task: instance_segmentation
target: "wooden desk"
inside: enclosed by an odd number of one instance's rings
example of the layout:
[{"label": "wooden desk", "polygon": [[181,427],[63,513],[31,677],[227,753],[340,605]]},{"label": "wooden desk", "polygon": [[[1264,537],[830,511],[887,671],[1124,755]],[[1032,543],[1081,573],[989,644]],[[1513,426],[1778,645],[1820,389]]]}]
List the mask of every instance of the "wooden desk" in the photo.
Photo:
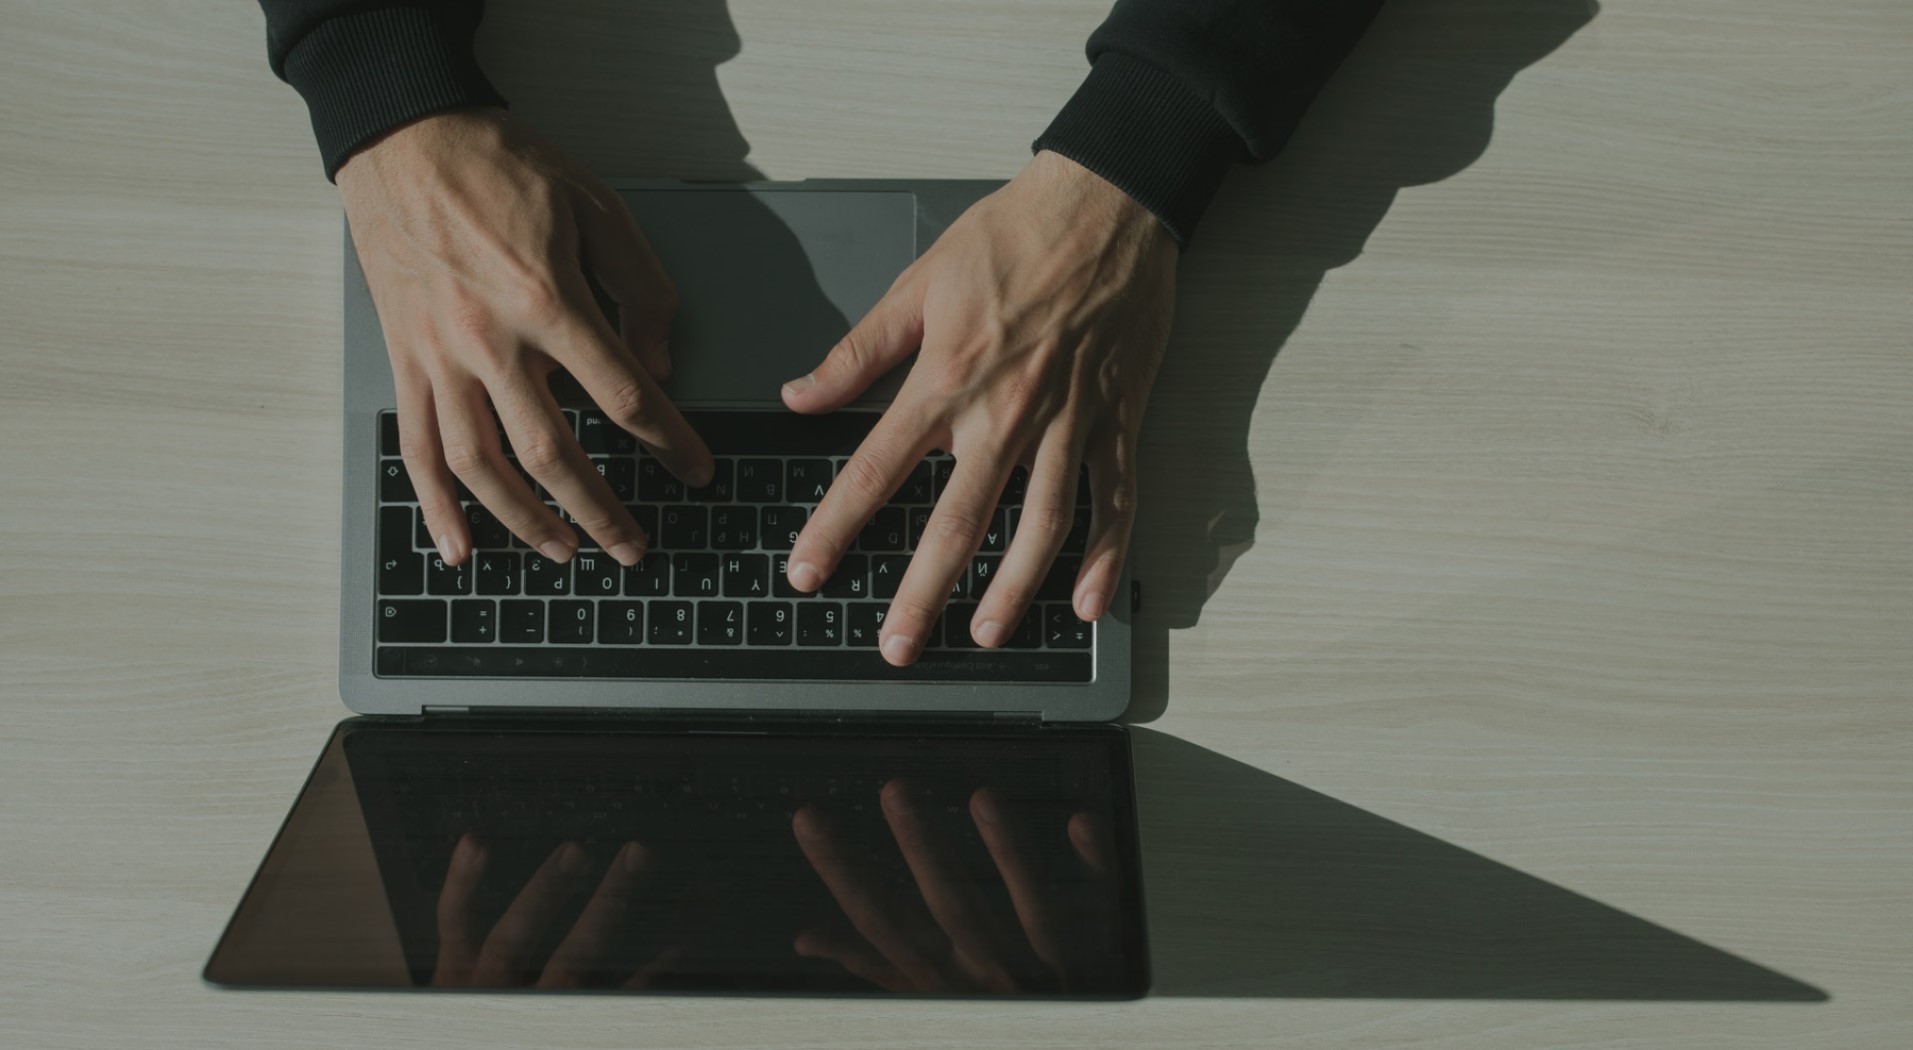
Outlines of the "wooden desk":
[{"label": "wooden desk", "polygon": [[[1515,0],[1395,1],[1279,162],[1231,181],[1186,260],[1177,338],[1151,414],[1138,571],[1147,584],[1137,715],[1162,734],[1139,743],[1160,994],[1117,1006],[240,994],[203,988],[197,971],[333,721],[339,434],[339,217],[295,97],[265,70],[260,16],[242,3],[6,3],[0,13],[0,477],[0,1042],[10,1046],[715,1046],[1904,1047],[1913,1044],[1913,703],[1913,73],[1913,7],[1887,0],[1806,6],[1767,0]],[[610,18],[620,4],[496,2],[487,59],[518,108],[609,175],[1008,176],[1084,70],[1080,49],[1105,0],[800,4],[720,0]]]}]

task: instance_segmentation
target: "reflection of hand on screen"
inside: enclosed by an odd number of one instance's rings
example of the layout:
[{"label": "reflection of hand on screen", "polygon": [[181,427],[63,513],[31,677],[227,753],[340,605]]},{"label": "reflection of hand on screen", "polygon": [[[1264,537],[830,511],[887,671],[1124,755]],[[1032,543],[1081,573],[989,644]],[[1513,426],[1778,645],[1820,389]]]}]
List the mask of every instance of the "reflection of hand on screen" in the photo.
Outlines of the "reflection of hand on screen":
[{"label": "reflection of hand on screen", "polygon": [[[1069,848],[1036,839],[1030,822],[986,786],[971,795],[968,813],[1005,887],[1015,919],[1013,925],[990,903],[981,885],[964,871],[949,837],[936,827],[906,781],[892,779],[881,791],[883,815],[922,896],[922,907],[888,892],[854,861],[840,829],[824,814],[808,806],[794,814],[793,831],[801,848],[838,903],[851,929],[804,929],[792,945],[800,955],[832,960],[854,975],[892,992],[1062,993],[1095,983],[1094,972],[1114,959],[1113,927],[1117,905],[1109,830],[1088,812],[1075,812],[1064,826]],[[1058,855],[1046,866],[1035,859],[1046,853]]]},{"label": "reflection of hand on screen", "polygon": [[[431,984],[442,987],[502,987],[534,984],[544,988],[572,988],[602,985],[612,950],[630,931],[638,896],[651,869],[651,855],[637,842],[627,842],[591,888],[592,859],[576,843],[563,843],[544,861],[489,930],[478,929],[474,916],[476,894],[489,860],[485,846],[469,833],[461,838],[452,856],[437,908],[439,952]],[[592,893],[574,923],[550,949],[559,919],[587,888]],[[625,987],[644,987],[667,961],[668,952],[628,977],[620,972]]]}]

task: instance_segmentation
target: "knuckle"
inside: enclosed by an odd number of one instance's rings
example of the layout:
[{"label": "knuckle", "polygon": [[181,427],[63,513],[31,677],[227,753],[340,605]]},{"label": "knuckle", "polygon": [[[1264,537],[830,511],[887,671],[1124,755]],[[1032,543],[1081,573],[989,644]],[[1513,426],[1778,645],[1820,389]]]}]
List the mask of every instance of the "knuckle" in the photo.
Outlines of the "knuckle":
[{"label": "knuckle", "polygon": [[605,393],[599,406],[612,421],[626,427],[645,422],[651,412],[653,399],[645,384],[632,377],[625,377]]},{"label": "knuckle", "polygon": [[444,449],[444,463],[456,475],[462,478],[468,478],[482,473],[490,467],[490,460],[488,452],[480,443],[467,439],[447,442]]},{"label": "knuckle", "polygon": [[981,522],[974,514],[966,510],[940,511],[932,516],[926,527],[925,539],[933,541],[933,546],[968,549],[975,542],[982,528]]},{"label": "knuckle", "polygon": [[519,463],[527,472],[537,477],[548,477],[558,472],[566,461],[565,450],[555,434],[542,432],[520,442],[513,442]]},{"label": "knuckle", "polygon": [[849,494],[863,501],[880,502],[889,496],[890,478],[867,457],[857,456],[848,461],[837,478],[837,483],[847,485]]},{"label": "knuckle", "polygon": [[510,287],[508,302],[513,313],[533,326],[547,326],[560,318],[564,311],[564,300],[554,283],[544,277],[535,277],[517,281]]},{"label": "knuckle", "polygon": [[1031,532],[1037,539],[1047,542],[1052,540],[1059,541],[1072,529],[1074,519],[1073,510],[1054,506],[1047,506],[1037,509],[1026,508],[1017,521],[1018,532]]}]

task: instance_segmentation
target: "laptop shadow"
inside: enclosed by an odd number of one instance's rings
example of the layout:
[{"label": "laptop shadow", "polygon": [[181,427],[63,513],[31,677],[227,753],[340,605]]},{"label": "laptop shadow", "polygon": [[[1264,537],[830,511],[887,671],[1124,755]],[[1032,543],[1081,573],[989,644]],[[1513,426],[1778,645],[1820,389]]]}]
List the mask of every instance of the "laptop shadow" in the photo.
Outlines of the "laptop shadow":
[{"label": "laptop shadow", "polygon": [[[1282,155],[1270,164],[1236,171],[1225,185],[1182,263],[1175,333],[1145,421],[1141,453],[1141,501],[1131,564],[1143,596],[1135,625],[1135,686],[1126,721],[1146,722],[1161,716],[1168,702],[1170,632],[1196,626],[1206,602],[1222,587],[1233,563],[1254,545],[1262,514],[1300,501],[1340,440],[1369,409],[1360,397],[1301,407],[1306,418],[1285,417],[1283,426],[1307,428],[1308,444],[1282,446],[1261,485],[1247,445],[1257,403],[1277,355],[1297,327],[1327,273],[1356,259],[1402,189],[1441,181],[1463,171],[1483,154],[1492,136],[1496,99],[1518,72],[1550,54],[1598,14],[1594,0],[1391,0],[1316,101]],[[1412,346],[1339,346],[1351,368],[1373,376],[1375,388],[1414,358]]]},{"label": "laptop shadow", "polygon": [[1817,988],[1571,891],[1185,741],[1146,729],[1132,728],[1155,995],[1204,997],[1739,1001],[1822,1002],[1830,996]]}]

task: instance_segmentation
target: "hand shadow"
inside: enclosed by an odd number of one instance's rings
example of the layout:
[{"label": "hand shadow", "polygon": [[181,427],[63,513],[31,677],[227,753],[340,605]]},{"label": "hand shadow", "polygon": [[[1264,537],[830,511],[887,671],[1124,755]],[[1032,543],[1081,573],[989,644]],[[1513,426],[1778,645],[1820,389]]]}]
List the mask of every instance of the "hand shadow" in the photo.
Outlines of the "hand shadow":
[{"label": "hand shadow", "polygon": [[[1280,507],[1297,500],[1332,452],[1335,440],[1366,411],[1362,403],[1326,405],[1308,423],[1319,437],[1306,449],[1284,446],[1278,483],[1258,488],[1247,445],[1256,402],[1280,349],[1298,325],[1327,272],[1355,260],[1402,188],[1438,182],[1463,170],[1483,154],[1492,134],[1495,99],[1519,71],[1556,49],[1598,13],[1594,0],[1391,0],[1317,100],[1285,151],[1269,165],[1237,171],[1223,189],[1182,265],[1175,334],[1146,416],[1141,452],[1141,503],[1131,565],[1142,594],[1134,625],[1134,694],[1123,720],[1145,723],[1167,708],[1170,631],[1192,627],[1236,560],[1254,544],[1262,506]],[[1393,347],[1367,354],[1365,368],[1387,370],[1407,363]]]}]

